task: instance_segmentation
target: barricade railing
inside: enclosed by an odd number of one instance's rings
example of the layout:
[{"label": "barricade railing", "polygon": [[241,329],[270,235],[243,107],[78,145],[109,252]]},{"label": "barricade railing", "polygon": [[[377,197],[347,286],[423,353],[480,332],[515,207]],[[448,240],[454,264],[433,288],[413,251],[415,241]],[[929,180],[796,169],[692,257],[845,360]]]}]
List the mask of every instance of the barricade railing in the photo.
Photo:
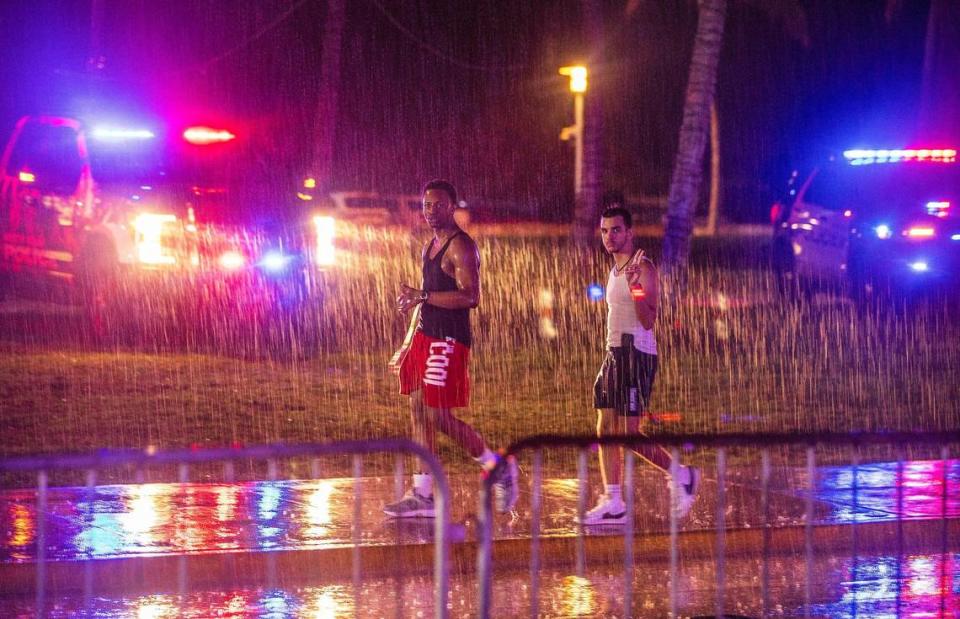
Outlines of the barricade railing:
[{"label": "barricade railing", "polygon": [[[446,474],[435,456],[419,445],[407,439],[376,439],[359,441],[346,441],[321,444],[285,444],[191,450],[149,451],[129,450],[106,450],[85,454],[28,456],[0,459],[0,474],[36,474],[36,615],[42,616],[47,605],[47,554],[46,519],[50,473],[56,471],[84,472],[88,489],[95,487],[98,471],[123,467],[135,467],[138,480],[142,480],[144,470],[173,466],[177,468],[177,481],[184,484],[190,481],[191,465],[224,462],[224,477],[230,482],[234,476],[234,464],[239,461],[258,461],[267,463],[267,480],[277,479],[278,461],[282,459],[351,456],[354,485],[351,537],[353,546],[352,569],[355,597],[359,594],[362,577],[360,534],[362,456],[394,453],[397,457],[395,484],[396,495],[402,488],[403,467],[402,456],[415,456],[432,473],[435,492],[434,550],[433,572],[435,616],[442,619],[448,616],[449,571],[450,489]],[[181,569],[179,586],[182,595],[187,586],[185,569]],[[93,578],[87,577],[84,582],[85,598],[89,597]]]},{"label": "barricade railing", "polygon": [[[669,527],[669,612],[672,617],[680,616],[678,589],[680,521],[677,508],[680,489],[676,480],[681,454],[715,449],[716,493],[713,530],[715,539],[715,615],[723,618],[726,604],[726,587],[728,450],[743,448],[759,450],[760,485],[759,510],[762,544],[760,584],[761,616],[766,617],[775,613],[772,606],[769,563],[772,531],[791,528],[803,530],[805,616],[811,617],[814,553],[815,505],[817,477],[817,449],[830,448],[849,450],[853,515],[842,524],[851,524],[851,549],[855,558],[858,545],[857,525],[868,522],[869,518],[858,518],[857,509],[861,475],[857,470],[870,464],[862,461],[860,451],[883,447],[895,453],[895,515],[896,539],[892,550],[902,557],[904,546],[904,456],[907,449],[924,449],[942,463],[938,504],[931,513],[917,519],[940,520],[939,545],[944,558],[948,548],[948,520],[960,517],[955,506],[948,512],[948,465],[951,445],[960,445],[960,436],[953,432],[829,433],[807,434],[768,433],[620,435],[607,437],[542,435],[527,437],[512,444],[505,453],[516,456],[533,451],[530,465],[530,617],[539,616],[539,607],[543,462],[543,450],[577,449],[577,520],[582,522],[587,505],[588,454],[597,446],[626,447],[623,474],[623,496],[628,516],[622,527],[624,584],[623,616],[635,617],[633,600],[634,572],[635,455],[629,448],[651,444],[669,449],[671,460]],[[798,464],[804,472],[806,487],[793,489],[805,499],[802,524],[776,524],[770,521],[771,449],[804,449]],[[505,457],[481,484],[477,537],[478,613],[483,618],[499,616],[492,606],[493,558],[493,537],[492,486],[506,462]],[[583,575],[585,558],[585,527],[577,525],[576,574]],[[945,612],[946,594],[940,593],[941,612]],[[953,495],[951,505],[956,506],[957,497]],[[897,607],[901,604],[898,588]],[[946,559],[940,569],[946,570]]]}]

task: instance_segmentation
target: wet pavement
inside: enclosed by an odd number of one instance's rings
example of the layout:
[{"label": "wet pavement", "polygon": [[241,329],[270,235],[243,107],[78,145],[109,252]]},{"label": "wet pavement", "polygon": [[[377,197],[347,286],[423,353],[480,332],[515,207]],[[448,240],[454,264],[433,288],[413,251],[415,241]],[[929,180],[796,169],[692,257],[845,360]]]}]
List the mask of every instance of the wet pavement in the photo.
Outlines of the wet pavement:
[{"label": "wet pavement", "polygon": [[[380,508],[397,494],[396,480],[391,476],[354,478],[216,483],[150,483],[49,489],[42,528],[38,520],[35,490],[7,490],[0,495],[0,592],[12,616],[30,616],[36,609],[38,535],[44,533],[45,613],[54,616],[371,616],[415,616],[432,614],[432,520],[395,521],[385,517]],[[704,465],[705,480],[691,515],[682,523],[678,546],[680,606],[684,615],[713,613],[721,569],[725,611],[751,616],[763,615],[761,572],[767,570],[767,615],[782,616],[874,617],[879,616],[949,617],[960,611],[960,460],[817,467],[812,498],[813,550],[808,564],[804,550],[808,479],[805,467],[774,465],[768,492],[769,530],[764,527],[758,466],[727,466],[723,511],[726,533],[718,537],[716,471]],[[578,479],[548,474],[543,482],[538,611],[542,616],[623,616],[624,581],[622,528],[588,528],[580,539],[575,521]],[[667,483],[660,473],[641,466],[637,472],[633,583],[634,616],[666,616],[670,556]],[[530,476],[526,475],[516,512],[495,517],[494,616],[529,615],[533,603],[530,572]],[[452,477],[451,616],[466,616],[476,612],[475,543],[478,475],[466,474]],[[719,563],[718,538],[722,538],[725,560]]]}]

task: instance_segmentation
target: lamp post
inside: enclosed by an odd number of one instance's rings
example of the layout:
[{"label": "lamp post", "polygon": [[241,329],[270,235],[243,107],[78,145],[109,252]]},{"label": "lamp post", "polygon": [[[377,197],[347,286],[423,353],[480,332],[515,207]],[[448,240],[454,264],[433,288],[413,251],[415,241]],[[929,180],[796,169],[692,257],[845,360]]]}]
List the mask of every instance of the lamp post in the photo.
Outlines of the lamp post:
[{"label": "lamp post", "polygon": [[584,122],[584,94],[587,89],[587,68],[582,65],[560,67],[559,73],[570,78],[569,88],[574,95],[574,124],[563,128],[560,134],[560,139],[564,141],[573,139],[575,143],[575,163],[574,178],[575,200],[580,200],[583,189],[583,144]]}]

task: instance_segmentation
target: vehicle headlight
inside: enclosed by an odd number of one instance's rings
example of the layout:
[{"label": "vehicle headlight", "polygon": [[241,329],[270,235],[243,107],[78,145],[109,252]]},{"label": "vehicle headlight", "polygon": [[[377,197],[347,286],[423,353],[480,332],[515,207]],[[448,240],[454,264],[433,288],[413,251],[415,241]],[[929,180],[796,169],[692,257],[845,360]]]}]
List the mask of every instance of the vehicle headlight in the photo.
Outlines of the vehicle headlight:
[{"label": "vehicle headlight", "polygon": [[226,270],[232,271],[240,269],[244,267],[246,263],[246,258],[241,252],[234,250],[228,250],[221,254],[218,260],[219,265]]},{"label": "vehicle headlight", "polygon": [[164,246],[163,241],[166,234],[173,232],[172,225],[177,223],[177,215],[154,213],[140,213],[133,221],[133,228],[136,234],[135,243],[138,261],[144,264],[155,265],[172,265],[177,263],[176,257],[170,253],[170,248]]},{"label": "vehicle headlight", "polygon": [[316,236],[315,255],[315,260],[318,265],[325,266],[333,265],[336,259],[334,242],[335,238],[335,218],[331,216],[314,216],[313,221]]}]

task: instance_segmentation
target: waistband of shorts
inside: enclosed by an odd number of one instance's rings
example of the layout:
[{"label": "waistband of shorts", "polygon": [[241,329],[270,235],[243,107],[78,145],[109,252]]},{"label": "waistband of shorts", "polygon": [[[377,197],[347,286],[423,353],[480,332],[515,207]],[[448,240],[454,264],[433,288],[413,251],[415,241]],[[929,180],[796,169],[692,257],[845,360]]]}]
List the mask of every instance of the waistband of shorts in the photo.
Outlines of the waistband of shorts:
[{"label": "waistband of shorts", "polygon": [[[612,353],[620,353],[627,352],[627,347],[622,346],[612,347],[607,346],[606,351]],[[658,355],[655,353],[651,353],[639,350],[634,345],[633,350],[637,354],[655,357]]]}]

